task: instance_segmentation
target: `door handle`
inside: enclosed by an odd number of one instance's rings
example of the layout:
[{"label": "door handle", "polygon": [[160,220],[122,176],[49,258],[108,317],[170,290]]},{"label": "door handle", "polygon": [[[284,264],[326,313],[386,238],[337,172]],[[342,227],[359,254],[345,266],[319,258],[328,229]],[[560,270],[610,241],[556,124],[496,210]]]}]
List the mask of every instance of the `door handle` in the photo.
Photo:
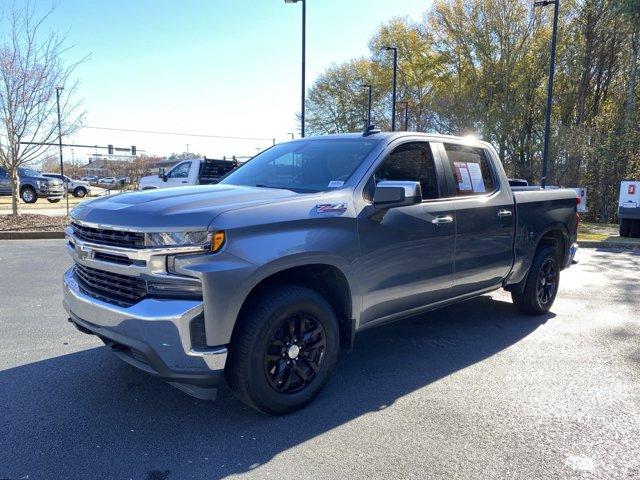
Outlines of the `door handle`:
[{"label": "door handle", "polygon": [[185,184],[189,182],[184,180],[180,183],[182,183]]},{"label": "door handle", "polygon": [[508,217],[512,216],[512,210],[502,209],[498,211],[497,215],[502,218],[504,217]]},{"label": "door handle", "polygon": [[432,223],[437,225],[454,223],[453,222],[454,220],[452,216],[451,216],[445,215],[447,216],[437,216],[431,220]]}]

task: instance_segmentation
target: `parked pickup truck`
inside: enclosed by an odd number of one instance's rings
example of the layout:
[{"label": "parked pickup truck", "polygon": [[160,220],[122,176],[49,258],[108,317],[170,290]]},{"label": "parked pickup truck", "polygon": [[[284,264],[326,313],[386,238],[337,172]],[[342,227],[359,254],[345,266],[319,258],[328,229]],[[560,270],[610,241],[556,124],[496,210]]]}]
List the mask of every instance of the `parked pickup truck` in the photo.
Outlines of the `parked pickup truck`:
[{"label": "parked pickup truck", "polygon": [[[26,203],[35,203],[39,197],[45,198],[51,203],[57,203],[63,198],[64,190],[62,181],[46,177],[42,174],[30,168],[22,167],[18,168],[20,198]],[[0,195],[12,195],[12,187],[11,180],[7,171],[2,167],[0,167]]]},{"label": "parked pickup truck", "polygon": [[572,264],[578,225],[574,190],[512,190],[494,149],[487,143],[454,137],[403,132],[387,133],[372,130],[361,133],[307,138],[279,144],[263,152],[214,185],[139,192],[101,198],[76,206],[66,233],[68,250],[76,264],[64,274],[64,305],[73,324],[82,332],[96,335],[121,359],[199,398],[214,398],[216,387],[224,378],[240,400],[264,413],[279,414],[297,409],[312,400],[326,383],[336,363],[340,344],[352,347],[355,334],[364,329],[474,297],[503,287],[510,292],[517,308],[526,314],[541,315],[550,309],[558,291],[561,270]]},{"label": "parked pickup truck", "polygon": [[237,167],[238,165],[237,161],[219,160],[203,158],[204,159],[192,159],[181,162],[176,165],[168,172],[160,172],[156,177],[155,175],[142,177],[139,182],[139,190],[144,190],[182,186],[207,185],[216,183],[225,175]]}]

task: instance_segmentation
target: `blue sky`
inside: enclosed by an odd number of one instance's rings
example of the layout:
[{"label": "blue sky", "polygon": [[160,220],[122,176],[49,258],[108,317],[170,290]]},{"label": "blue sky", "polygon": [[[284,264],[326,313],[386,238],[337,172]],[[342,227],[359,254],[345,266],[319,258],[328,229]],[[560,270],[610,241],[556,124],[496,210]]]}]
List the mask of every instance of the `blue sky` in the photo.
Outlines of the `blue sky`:
[{"label": "blue sky", "polygon": [[[283,139],[295,130],[295,114],[299,111],[300,71],[301,6],[278,0],[56,0],[57,8],[46,27],[67,34],[71,58],[91,57],[76,71],[80,83],[79,96],[87,113],[85,125],[147,130]],[[331,63],[368,54],[367,42],[380,24],[395,16],[409,16],[419,20],[430,5],[428,0],[307,0],[307,85]],[[211,156],[255,154],[257,148],[269,145],[271,141],[234,141],[83,129],[73,139],[76,143],[128,145],[134,144],[150,153],[163,154],[188,149]],[[47,0],[36,0],[37,9],[44,11],[52,4]],[[88,151],[75,149],[75,157],[84,156]]]}]

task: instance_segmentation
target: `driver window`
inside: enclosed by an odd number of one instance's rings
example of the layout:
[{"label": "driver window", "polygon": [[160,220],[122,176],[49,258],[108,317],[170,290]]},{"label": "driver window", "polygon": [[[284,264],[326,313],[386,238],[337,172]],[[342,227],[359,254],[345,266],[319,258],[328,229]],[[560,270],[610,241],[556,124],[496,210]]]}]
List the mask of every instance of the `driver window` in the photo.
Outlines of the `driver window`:
[{"label": "driver window", "polygon": [[[436,169],[429,144],[425,142],[414,142],[401,145],[392,152],[377,169],[373,177],[375,183],[371,183],[371,188],[379,182],[384,180],[395,181],[418,181],[421,185],[423,200],[434,199],[439,198],[437,183]],[[366,195],[372,197],[372,191]]]},{"label": "driver window", "polygon": [[185,162],[178,165],[171,170],[167,176],[169,178],[188,178],[189,173],[191,165],[191,162]]}]

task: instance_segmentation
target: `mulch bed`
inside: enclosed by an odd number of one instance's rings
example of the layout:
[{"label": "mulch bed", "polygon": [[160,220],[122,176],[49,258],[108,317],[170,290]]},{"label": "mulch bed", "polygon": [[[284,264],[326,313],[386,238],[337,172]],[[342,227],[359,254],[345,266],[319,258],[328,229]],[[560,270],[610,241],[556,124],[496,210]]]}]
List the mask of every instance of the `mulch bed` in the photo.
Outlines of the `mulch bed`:
[{"label": "mulch bed", "polygon": [[23,232],[27,231],[31,232],[34,231],[38,232],[47,231],[63,231],[68,224],[68,218],[64,216],[52,216],[37,214],[31,214],[25,213],[19,216],[7,215],[0,215],[0,232],[8,231]]}]

